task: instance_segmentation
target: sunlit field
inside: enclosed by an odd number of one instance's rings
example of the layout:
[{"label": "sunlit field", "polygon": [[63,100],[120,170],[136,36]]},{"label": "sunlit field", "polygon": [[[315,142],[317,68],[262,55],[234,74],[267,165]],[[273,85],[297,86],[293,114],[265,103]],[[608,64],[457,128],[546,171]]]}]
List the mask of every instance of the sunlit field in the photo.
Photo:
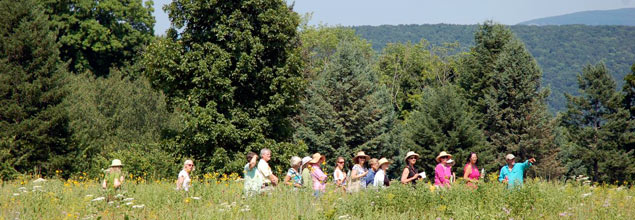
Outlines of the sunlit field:
[{"label": "sunlit field", "polygon": [[414,188],[393,182],[391,187],[383,189],[371,189],[355,194],[344,193],[329,185],[325,194],[316,200],[309,190],[297,190],[283,186],[266,195],[244,198],[242,192],[243,185],[237,175],[224,176],[208,174],[201,179],[195,179],[190,192],[176,191],[172,181],[160,180],[148,181],[141,177],[128,177],[123,189],[113,202],[108,203],[97,181],[81,176],[70,180],[52,179],[37,183],[30,179],[20,179],[2,183],[0,203],[0,219],[279,219],[633,219],[635,215],[635,189],[610,185],[585,185],[574,181],[567,183],[542,181],[537,179],[529,179],[523,188],[516,190],[507,190],[503,185],[490,181],[481,184],[475,191],[459,183],[449,190],[438,190],[425,182]]}]

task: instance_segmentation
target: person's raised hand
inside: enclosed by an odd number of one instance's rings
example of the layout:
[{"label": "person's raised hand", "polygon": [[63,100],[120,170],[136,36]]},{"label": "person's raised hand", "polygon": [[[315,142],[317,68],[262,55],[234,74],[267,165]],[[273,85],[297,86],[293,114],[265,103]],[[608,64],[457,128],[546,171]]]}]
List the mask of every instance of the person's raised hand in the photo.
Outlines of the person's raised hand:
[{"label": "person's raised hand", "polygon": [[534,158],[530,158],[529,161],[531,163],[535,163],[536,161],[536,159]]}]

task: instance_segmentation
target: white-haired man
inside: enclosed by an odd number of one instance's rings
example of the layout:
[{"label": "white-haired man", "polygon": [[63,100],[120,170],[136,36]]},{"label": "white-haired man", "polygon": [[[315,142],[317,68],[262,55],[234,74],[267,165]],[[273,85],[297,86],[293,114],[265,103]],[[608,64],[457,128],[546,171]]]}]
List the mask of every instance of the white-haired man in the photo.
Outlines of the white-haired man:
[{"label": "white-haired man", "polygon": [[274,186],[278,184],[278,179],[272,172],[271,168],[268,163],[268,162],[271,158],[271,150],[267,149],[268,148],[263,148],[260,152],[260,156],[261,158],[258,164],[257,169],[258,167],[258,171],[257,173],[262,176],[262,179],[264,179],[263,188],[264,191],[270,190],[272,186]]}]

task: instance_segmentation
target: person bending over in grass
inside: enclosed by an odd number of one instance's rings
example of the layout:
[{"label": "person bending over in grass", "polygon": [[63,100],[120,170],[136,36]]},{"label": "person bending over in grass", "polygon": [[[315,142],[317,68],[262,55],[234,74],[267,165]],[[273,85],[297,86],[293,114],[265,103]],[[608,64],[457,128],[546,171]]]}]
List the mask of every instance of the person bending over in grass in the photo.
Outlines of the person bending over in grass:
[{"label": "person bending over in grass", "polygon": [[531,158],[522,163],[515,163],[515,156],[512,154],[507,154],[505,158],[507,163],[508,164],[501,168],[500,174],[498,180],[503,183],[507,184],[508,188],[513,188],[517,186],[523,186],[523,181],[524,171],[528,168],[534,163],[536,162],[535,158]]},{"label": "person bending over in grass", "polygon": [[346,191],[346,186],[345,188],[347,178],[345,172],[343,171],[345,163],[345,159],[342,157],[338,157],[336,161],[336,166],[335,170],[333,174],[334,175],[334,179],[336,186],[344,191]]},{"label": "person bending over in grass", "polygon": [[412,151],[411,151],[407,153],[405,158],[406,166],[403,171],[401,177],[401,183],[403,184],[407,184],[409,183],[413,185],[416,185],[416,181],[420,178],[420,176],[416,168],[415,167],[416,162],[419,157],[419,155]]},{"label": "person bending over in grass", "polygon": [[115,195],[121,188],[125,178],[123,177],[125,176],[122,170],[123,165],[119,159],[114,159],[111,164],[110,168],[106,170],[104,179],[102,183],[102,188],[106,190],[107,196],[107,201],[113,200]]},{"label": "person bending over in grass", "polygon": [[263,184],[263,180],[260,175],[257,174],[257,168],[256,168],[258,160],[258,155],[253,152],[248,152],[246,157],[248,162],[244,168],[244,188],[245,196],[250,196],[259,194]]},{"label": "person bending over in grass", "polygon": [[273,189],[273,186],[276,186],[278,183],[278,178],[273,174],[268,162],[271,158],[271,150],[267,149],[268,148],[263,148],[260,153],[261,158],[257,166],[258,171],[257,174],[261,176],[264,180],[262,188],[262,191],[268,191]]},{"label": "person bending over in grass", "polygon": [[291,167],[288,171],[283,182],[287,185],[293,186],[297,188],[303,187],[302,186],[302,178],[300,169],[301,165],[301,160],[298,156],[293,156],[290,161]]},{"label": "person bending over in grass", "polygon": [[478,158],[476,153],[472,152],[471,152],[468,157],[467,162],[464,168],[464,173],[463,177],[469,187],[476,189],[477,187],[478,182],[481,175],[479,171],[477,166],[477,162]]},{"label": "person bending over in grass", "polygon": [[369,160],[370,156],[366,155],[363,151],[359,151],[355,156],[353,159],[353,161],[355,164],[352,169],[351,174],[351,180],[349,187],[349,191],[352,192],[358,192],[361,188],[365,188],[366,186],[366,182],[361,180],[368,174],[368,171],[365,167],[365,162]]},{"label": "person bending over in grass", "polygon": [[309,188],[311,188],[313,184],[311,175],[311,171],[308,163],[311,161],[311,157],[305,156],[307,157],[302,158],[302,167],[301,165],[302,174],[301,172],[302,178],[302,184],[303,188],[311,189]]},{"label": "person bending over in grass", "polygon": [[368,174],[364,177],[365,185],[369,186],[373,184],[375,175],[376,173],[379,169],[378,159],[377,158],[373,158],[369,160],[369,164],[370,168],[368,171]]},{"label": "person bending over in grass", "polygon": [[189,189],[191,185],[190,173],[194,170],[194,165],[192,160],[185,160],[183,168],[178,175],[178,177],[176,185],[176,189],[178,190],[182,189],[185,191],[189,191]]},{"label": "person bending over in grass", "polygon": [[325,191],[325,188],[327,179],[327,175],[321,170],[320,165],[322,163],[325,161],[325,156],[320,155],[319,153],[315,153],[314,155],[313,153],[312,159],[309,163],[309,167],[310,167],[313,186],[314,194],[315,197],[319,197],[319,195]]},{"label": "person bending over in grass", "polygon": [[391,162],[389,161],[385,158],[381,158],[378,162],[380,168],[375,175],[374,179],[373,186],[378,187],[386,187],[390,185],[390,181],[388,177],[387,176],[387,170]]},{"label": "person bending over in grass", "polygon": [[451,181],[450,183],[451,175],[452,177],[451,167],[447,166],[447,161],[452,158],[452,155],[444,151],[443,151],[436,157],[436,162],[437,160],[438,164],[435,169],[435,186],[438,187],[450,187]]}]

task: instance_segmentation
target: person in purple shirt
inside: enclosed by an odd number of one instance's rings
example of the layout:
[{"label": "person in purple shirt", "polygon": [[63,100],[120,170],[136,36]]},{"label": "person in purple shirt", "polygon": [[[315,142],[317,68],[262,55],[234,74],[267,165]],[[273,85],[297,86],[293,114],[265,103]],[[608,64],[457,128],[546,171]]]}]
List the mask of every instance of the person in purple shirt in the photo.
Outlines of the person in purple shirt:
[{"label": "person in purple shirt", "polygon": [[503,168],[502,166],[499,176],[498,181],[507,184],[509,188],[513,188],[517,186],[522,186],[523,182],[524,171],[528,168],[534,163],[536,162],[535,158],[531,158],[522,163],[515,163],[515,157],[513,154],[509,154],[505,157],[507,164]]}]

